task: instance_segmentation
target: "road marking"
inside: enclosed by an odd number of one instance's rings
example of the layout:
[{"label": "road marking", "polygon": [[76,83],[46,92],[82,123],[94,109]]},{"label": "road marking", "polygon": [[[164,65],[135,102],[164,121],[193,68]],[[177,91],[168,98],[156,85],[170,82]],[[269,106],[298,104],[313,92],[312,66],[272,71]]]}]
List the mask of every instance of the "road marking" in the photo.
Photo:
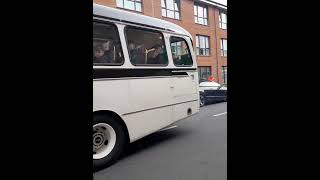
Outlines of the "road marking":
[{"label": "road marking", "polygon": [[215,117],[220,116],[228,113],[226,112],[222,113],[219,114],[213,115]]},{"label": "road marking", "polygon": [[175,125],[173,126],[172,126],[159,130],[162,131],[169,130],[170,129],[177,128],[179,126]]}]

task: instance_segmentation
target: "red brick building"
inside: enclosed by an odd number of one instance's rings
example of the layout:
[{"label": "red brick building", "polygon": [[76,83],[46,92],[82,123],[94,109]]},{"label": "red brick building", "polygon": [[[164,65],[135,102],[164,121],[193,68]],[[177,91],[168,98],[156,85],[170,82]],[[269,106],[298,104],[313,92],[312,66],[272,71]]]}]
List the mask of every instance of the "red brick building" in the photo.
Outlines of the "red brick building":
[{"label": "red brick building", "polygon": [[213,0],[93,0],[94,3],[135,12],[172,22],[184,28],[192,34],[194,43],[194,48],[197,55],[197,62],[199,69],[199,79],[206,79],[210,76],[213,76],[218,83],[227,83],[227,6],[217,3]]}]

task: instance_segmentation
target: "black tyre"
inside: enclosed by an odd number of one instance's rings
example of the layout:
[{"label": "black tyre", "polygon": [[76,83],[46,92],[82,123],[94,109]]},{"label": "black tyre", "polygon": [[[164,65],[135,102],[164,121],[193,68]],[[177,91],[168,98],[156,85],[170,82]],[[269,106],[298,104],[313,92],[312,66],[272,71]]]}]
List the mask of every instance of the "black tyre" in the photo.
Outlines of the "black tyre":
[{"label": "black tyre", "polygon": [[107,167],[115,163],[123,151],[126,144],[126,135],[124,130],[122,126],[115,119],[110,116],[106,115],[95,115],[93,118],[93,168],[95,171],[105,167]]},{"label": "black tyre", "polygon": [[206,100],[204,95],[201,93],[200,94],[200,107],[204,106],[206,104]]}]

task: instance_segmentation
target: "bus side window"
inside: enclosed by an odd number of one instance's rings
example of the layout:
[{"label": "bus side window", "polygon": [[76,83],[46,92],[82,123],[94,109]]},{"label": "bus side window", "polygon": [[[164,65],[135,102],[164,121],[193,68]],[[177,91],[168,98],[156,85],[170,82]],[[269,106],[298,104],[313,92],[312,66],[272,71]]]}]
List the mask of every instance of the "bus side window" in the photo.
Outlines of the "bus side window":
[{"label": "bus side window", "polygon": [[126,27],[125,29],[125,33],[127,41],[128,52],[130,57],[130,60],[133,65],[139,66],[149,65],[160,66],[164,66],[168,65],[168,58],[166,50],[163,36],[161,32],[132,27]]},{"label": "bus side window", "polygon": [[115,25],[107,23],[102,23],[94,22],[93,25],[93,64],[96,65],[122,65],[124,62],[118,31]]},{"label": "bus side window", "polygon": [[176,66],[192,66],[193,64],[193,62],[191,54],[188,46],[186,41],[182,38],[176,37],[171,37],[170,39],[170,43],[172,55],[173,61]]}]

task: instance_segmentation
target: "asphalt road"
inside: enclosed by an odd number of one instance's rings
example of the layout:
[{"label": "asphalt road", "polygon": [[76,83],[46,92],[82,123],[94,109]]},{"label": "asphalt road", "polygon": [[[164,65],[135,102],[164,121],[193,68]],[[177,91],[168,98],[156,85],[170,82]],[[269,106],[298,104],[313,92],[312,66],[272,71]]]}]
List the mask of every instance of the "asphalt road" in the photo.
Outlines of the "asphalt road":
[{"label": "asphalt road", "polygon": [[129,147],[117,163],[107,168],[93,174],[95,180],[227,180],[227,113],[227,103],[218,103],[202,107],[198,115],[191,117],[177,123],[177,126],[167,130],[155,133],[133,143],[129,145]]}]

